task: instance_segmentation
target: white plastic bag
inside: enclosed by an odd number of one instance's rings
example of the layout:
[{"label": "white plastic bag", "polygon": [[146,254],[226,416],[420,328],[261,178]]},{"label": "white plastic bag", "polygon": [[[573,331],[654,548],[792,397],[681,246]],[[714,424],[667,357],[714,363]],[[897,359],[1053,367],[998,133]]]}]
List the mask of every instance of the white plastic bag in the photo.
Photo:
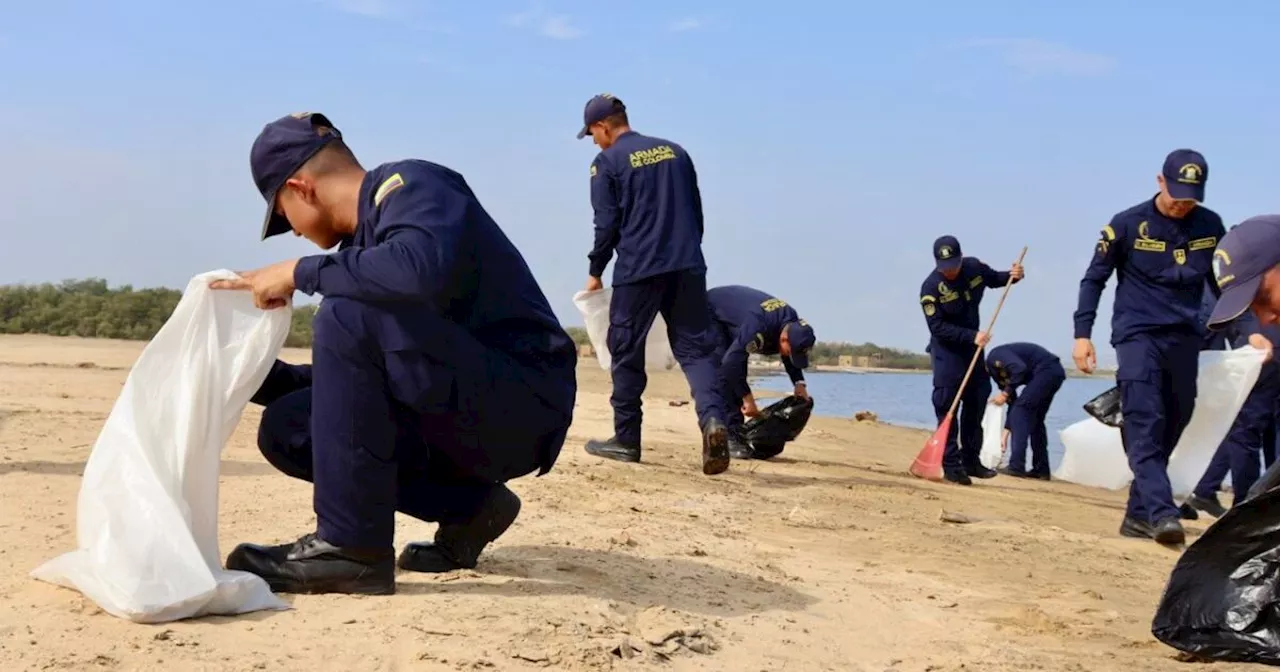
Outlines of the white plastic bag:
[{"label": "white plastic bag", "polygon": [[[1231,351],[1202,351],[1200,356],[1196,405],[1189,423],[1170,458],[1168,472],[1174,495],[1180,498],[1190,495],[1235,419],[1258,377],[1264,355],[1261,350],[1249,346]],[[1055,479],[1111,489],[1123,488],[1132,478],[1118,428],[1108,427],[1090,416],[1059,432],[1065,450],[1063,460],[1053,475]]]},{"label": "white plastic bag", "polygon": [[[610,367],[611,359],[607,344],[607,335],[609,324],[609,307],[613,288],[608,287],[594,292],[580,291],[573,296],[573,302],[583,316],[588,335],[601,367],[607,371]],[[665,322],[660,314],[656,316],[645,343],[645,366],[647,371],[671,370],[677,363],[670,346]]]},{"label": "white plastic bag", "polygon": [[30,574],[37,579],[78,590],[107,612],[135,622],[158,623],[209,614],[232,614],[289,607],[256,575],[223,570],[218,544],[218,483],[221,452],[252,395],[263,382],[290,329],[291,309],[257,310],[248,291],[209,290],[210,280],[236,276],[222,269],[193,277],[174,311],[136,361],[86,463],[77,506],[77,549],[43,564]]},{"label": "white plastic bag", "polygon": [[1002,437],[1005,419],[1005,406],[988,403],[985,409],[982,422],[983,434],[983,440],[980,455],[980,461],[983,466],[993,469],[1003,466],[1008,461],[1002,458]]}]

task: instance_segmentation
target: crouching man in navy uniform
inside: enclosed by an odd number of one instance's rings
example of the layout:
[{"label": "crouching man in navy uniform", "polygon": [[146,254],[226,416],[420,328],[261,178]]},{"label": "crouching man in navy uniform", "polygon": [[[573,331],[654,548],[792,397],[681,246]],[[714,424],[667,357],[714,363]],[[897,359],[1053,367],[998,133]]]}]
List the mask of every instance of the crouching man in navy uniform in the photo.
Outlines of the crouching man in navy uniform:
[{"label": "crouching man in navy uniform", "polygon": [[[518,250],[488,214],[461,175],[443,166],[419,160],[400,161],[365,170],[346,146],[338,129],[323,115],[303,112],[267,124],[250,150],[252,175],[268,205],[262,238],[291,231],[335,252],[284,262],[213,284],[218,289],[251,289],[259,308],[285,306],[295,290],[324,297],[315,318],[311,366],[293,366],[278,362],[252,401],[265,406],[258,441],[265,458],[288,475],[313,482],[317,529],[292,543],[274,546],[242,544],[230,553],[225,566],[263,576],[274,592],[393,594],[396,568],[436,573],[475,566],[482,549],[509,528],[520,510],[520,499],[503,483],[535,471],[543,475],[555,464],[571,422],[576,390],[576,351]],[[393,543],[395,511],[439,524],[433,543],[409,543],[397,560]]]},{"label": "crouching man in navy uniform", "polygon": [[624,103],[608,93],[591,98],[584,108],[584,125],[577,138],[590,134],[600,150],[590,167],[590,196],[594,213],[595,241],[589,259],[588,292],[603,289],[601,277],[616,250],[617,260],[614,269],[607,344],[611,358],[615,434],[605,441],[589,440],[585,451],[594,456],[626,462],[641,461],[642,394],[647,384],[644,343],[658,313],[664,317],[673,354],[690,384],[702,437],[702,472],[709,475],[725,472],[730,461],[726,415],[715,353],[717,338],[707,305],[706,266],[701,248],[704,227],[701,198],[694,164],[682,146],[668,140],[642,135],[631,129]]},{"label": "crouching man in navy uniform", "polygon": [[[989,334],[980,330],[980,303],[987,288],[999,288],[1023,278],[1023,267],[1017,263],[1008,272],[997,272],[977,258],[963,257],[959,242],[952,236],[943,236],[934,241],[933,250],[936,266],[922,284],[920,303],[931,335],[928,351],[931,356],[933,379],[932,403],[939,422],[946,416],[976,352],[989,341]],[[982,420],[992,385],[980,355],[961,398],[958,423],[953,423],[948,434],[943,460],[944,479],[954,483],[972,485],[971,477],[992,478],[997,472],[981,464],[980,455],[983,439]]]},{"label": "crouching man in navy uniform", "polygon": [[[1008,411],[1002,440],[1006,448],[1012,442],[1008,467],[998,471],[1016,477],[1050,480],[1050,473],[1046,419],[1051,403],[1066,379],[1066,373],[1058,357],[1035,343],[1015,342],[994,347],[987,355],[988,370],[999,391],[991,400],[996,405],[1008,404]],[[1032,455],[1032,466],[1029,472],[1026,466],[1026,453],[1029,442]]]},{"label": "crouching man in navy uniform", "polygon": [[1167,473],[1168,460],[1189,421],[1195,404],[1200,349],[1204,341],[1199,312],[1214,253],[1225,231],[1220,216],[1202,205],[1208,174],[1207,164],[1200,153],[1182,148],[1169,154],[1157,179],[1158,194],[1113,216],[1102,232],[1080,286],[1075,322],[1074,365],[1090,374],[1097,364],[1091,335],[1101,294],[1113,270],[1118,274],[1110,337],[1119,362],[1116,377],[1121,397],[1123,445],[1134,477],[1120,534],[1175,545],[1186,541]]},{"label": "crouching man in navy uniform", "polygon": [[[1245,401],[1240,413],[1189,503],[1196,508],[1216,516],[1226,513],[1220,507],[1206,506],[1207,495],[1214,494],[1213,504],[1217,504],[1216,491],[1223,478],[1211,478],[1211,471],[1221,471],[1221,461],[1229,462],[1233,482],[1234,504],[1256,493],[1248,491],[1269,488],[1274,478],[1263,478],[1269,482],[1246,485],[1236,483],[1237,478],[1257,477],[1259,455],[1254,446],[1261,445],[1264,452],[1275,450],[1267,440],[1268,423],[1273,421],[1277,396],[1280,396],[1280,373],[1272,357],[1273,344],[1280,335],[1280,215],[1265,215],[1247,219],[1226,233],[1214,254],[1213,271],[1221,295],[1207,322],[1208,329],[1233,335],[1236,343],[1243,346],[1242,340],[1267,352],[1267,358],[1255,386]],[[1239,477],[1236,472],[1242,468],[1244,473]]]},{"label": "crouching man in navy uniform", "polygon": [[759,290],[738,285],[713,288],[707,292],[708,302],[719,333],[718,359],[721,363],[721,384],[725,394],[725,405],[728,410],[730,453],[733,459],[750,459],[754,456],[749,446],[740,439],[745,416],[754,417],[760,413],[748,383],[748,361],[751,354],[781,355],[782,363],[794,387],[794,396],[809,398],[802,370],[809,365],[808,353],[815,343],[815,333],[788,303]]}]

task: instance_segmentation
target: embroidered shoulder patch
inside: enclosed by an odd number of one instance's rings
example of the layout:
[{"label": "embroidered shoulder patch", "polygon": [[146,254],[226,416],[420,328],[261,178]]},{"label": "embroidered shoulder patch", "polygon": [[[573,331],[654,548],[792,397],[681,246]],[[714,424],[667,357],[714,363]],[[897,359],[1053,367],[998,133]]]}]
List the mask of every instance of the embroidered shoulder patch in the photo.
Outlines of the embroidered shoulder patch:
[{"label": "embroidered shoulder patch", "polygon": [[374,206],[377,207],[388,194],[404,185],[404,181],[400,174],[396,173],[384,180],[374,193]]}]

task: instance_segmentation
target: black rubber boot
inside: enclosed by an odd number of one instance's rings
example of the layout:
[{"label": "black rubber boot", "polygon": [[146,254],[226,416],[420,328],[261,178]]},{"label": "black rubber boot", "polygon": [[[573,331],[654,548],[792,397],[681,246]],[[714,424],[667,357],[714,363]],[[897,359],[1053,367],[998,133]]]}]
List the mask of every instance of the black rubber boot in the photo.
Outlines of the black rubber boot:
[{"label": "black rubber boot", "polygon": [[973,460],[965,464],[965,471],[971,478],[987,479],[994,478],[998,473],[996,470],[985,467],[979,460]]},{"label": "black rubber boot", "polygon": [[1151,524],[1145,521],[1129,517],[1126,517],[1122,522],[1119,529],[1120,535],[1131,538],[1153,539],[1155,535],[1155,532]]},{"label": "black rubber boot", "polygon": [[1221,518],[1227,511],[1215,497],[1210,498],[1193,495],[1185,502],[1196,510],[1206,513],[1215,518]]},{"label": "black rubber boot", "polygon": [[396,562],[396,566],[404,570],[431,573],[440,573],[463,569],[471,569],[477,566],[479,556],[487,545],[501,536],[517,518],[521,507],[521,501],[517,495],[504,485],[498,485],[488,495],[475,515],[464,523],[441,524],[438,528],[433,542],[412,542],[407,544]]},{"label": "black rubber boot", "polygon": [[605,441],[589,440],[586,444],[585,449],[588,454],[602,458],[625,462],[636,463],[640,462],[641,454],[641,449],[639,445],[626,444],[618,441],[615,436]]},{"label": "black rubber boot", "polygon": [[728,431],[724,424],[717,420],[710,418],[703,430],[703,473],[707,475],[715,475],[728,470],[730,459]]},{"label": "black rubber boot", "polygon": [[1185,543],[1185,531],[1178,516],[1170,516],[1159,521],[1153,526],[1154,530],[1153,538],[1160,544],[1173,545],[1179,545]]},{"label": "black rubber boot", "polygon": [[270,546],[251,544],[240,544],[227,556],[226,569],[249,572],[263,578],[273,592],[303,594],[336,593],[378,595],[386,595],[395,593],[394,548],[376,549],[338,548],[311,533],[303,536],[295,543]]}]

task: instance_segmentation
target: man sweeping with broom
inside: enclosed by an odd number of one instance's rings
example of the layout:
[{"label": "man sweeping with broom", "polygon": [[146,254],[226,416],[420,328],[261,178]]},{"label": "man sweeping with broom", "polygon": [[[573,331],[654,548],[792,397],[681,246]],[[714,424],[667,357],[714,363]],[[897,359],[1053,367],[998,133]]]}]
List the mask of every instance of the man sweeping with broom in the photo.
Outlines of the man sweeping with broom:
[{"label": "man sweeping with broom", "polygon": [[963,256],[957,238],[948,235],[938,238],[932,245],[936,266],[923,283],[920,302],[931,336],[929,347],[933,374],[932,400],[939,422],[943,422],[952,410],[953,401],[959,396],[961,405],[959,427],[951,426],[947,433],[943,463],[943,477],[948,481],[963,485],[972,485],[971,477],[992,478],[998,473],[982,465],[979,458],[983,436],[981,422],[992,386],[982,357],[977,358],[980,369],[967,377],[974,356],[989,340],[989,333],[980,330],[980,304],[986,288],[998,288],[1019,282],[1024,276],[1022,265],[1016,262],[1008,272],[998,272],[977,258]]}]

